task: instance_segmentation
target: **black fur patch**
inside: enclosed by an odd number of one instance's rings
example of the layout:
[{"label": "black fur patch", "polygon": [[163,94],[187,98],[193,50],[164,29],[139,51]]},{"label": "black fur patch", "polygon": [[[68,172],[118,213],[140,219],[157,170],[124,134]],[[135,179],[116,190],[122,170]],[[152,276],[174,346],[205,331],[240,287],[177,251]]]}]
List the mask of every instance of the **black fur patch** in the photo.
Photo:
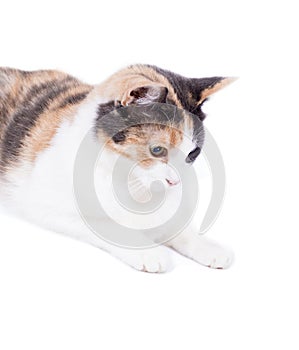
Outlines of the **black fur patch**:
[{"label": "black fur patch", "polygon": [[0,124],[1,128],[5,126],[5,124],[6,126],[7,116],[9,112],[7,107],[4,103],[2,104],[0,100]]},{"label": "black fur patch", "polygon": [[125,133],[123,133],[131,127],[141,126],[145,124],[159,124],[161,128],[167,125],[173,125],[173,127],[179,127],[179,124],[183,122],[184,118],[183,111],[178,110],[175,106],[166,104],[157,103],[153,103],[146,105],[130,105],[126,107],[119,105],[115,105],[114,100],[107,103],[99,105],[95,128],[95,133],[100,129],[109,137],[113,138],[119,142],[124,141]]},{"label": "black fur patch", "polygon": [[69,105],[74,105],[79,103],[84,100],[87,96],[89,94],[90,90],[80,93],[74,94],[70,96],[69,96],[60,104],[58,108],[63,108]]},{"label": "black fur patch", "polygon": [[116,134],[112,136],[112,140],[116,143],[120,143],[125,141],[126,137],[126,131],[121,131]]},{"label": "black fur patch", "polygon": [[[223,77],[219,77],[201,78],[198,79],[194,78],[187,78],[169,71],[162,69],[158,67],[149,65],[148,67],[150,67],[160,74],[167,78],[167,79],[173,87],[176,94],[184,109],[188,111],[197,115],[200,120],[204,120],[205,116],[201,109],[202,103],[201,105],[197,105],[200,100],[202,96],[202,92],[208,88],[212,88],[216,84],[223,80]],[[192,98],[188,98],[190,95]]]},{"label": "black fur patch", "polygon": [[103,117],[107,115],[113,111],[123,106],[121,104],[119,101],[109,101],[109,102],[101,104],[98,107],[97,113],[97,117],[96,122],[97,122]]},{"label": "black fur patch", "polygon": [[201,152],[201,148],[200,147],[196,147],[193,151],[192,150],[186,158],[186,163],[193,163],[196,159],[200,153]]}]

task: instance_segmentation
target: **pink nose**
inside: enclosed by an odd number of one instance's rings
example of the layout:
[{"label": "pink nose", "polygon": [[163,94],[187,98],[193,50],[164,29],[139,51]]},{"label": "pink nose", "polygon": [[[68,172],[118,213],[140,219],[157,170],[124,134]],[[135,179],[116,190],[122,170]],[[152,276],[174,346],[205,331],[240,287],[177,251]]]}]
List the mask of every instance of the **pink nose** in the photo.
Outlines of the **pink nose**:
[{"label": "pink nose", "polygon": [[178,184],[179,182],[179,180],[174,180],[166,179],[166,181],[170,186],[174,186]]}]

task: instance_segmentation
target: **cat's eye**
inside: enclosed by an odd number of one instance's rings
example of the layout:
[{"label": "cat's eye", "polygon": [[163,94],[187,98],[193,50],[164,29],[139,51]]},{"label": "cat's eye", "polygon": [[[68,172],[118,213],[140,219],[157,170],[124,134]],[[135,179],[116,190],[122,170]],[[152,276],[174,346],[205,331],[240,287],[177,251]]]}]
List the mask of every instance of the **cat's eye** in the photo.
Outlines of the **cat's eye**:
[{"label": "cat's eye", "polygon": [[158,145],[154,145],[156,146],[151,146],[150,149],[151,154],[155,157],[163,157],[167,156],[167,152],[168,153],[166,148],[162,146]]}]

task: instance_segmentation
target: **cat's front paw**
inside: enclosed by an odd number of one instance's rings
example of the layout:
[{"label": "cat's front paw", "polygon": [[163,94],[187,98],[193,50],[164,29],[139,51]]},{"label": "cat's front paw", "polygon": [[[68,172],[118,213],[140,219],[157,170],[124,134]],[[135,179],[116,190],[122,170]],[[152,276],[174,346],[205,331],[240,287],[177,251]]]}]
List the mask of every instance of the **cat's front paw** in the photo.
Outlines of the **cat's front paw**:
[{"label": "cat's front paw", "polygon": [[234,256],[231,250],[217,243],[212,240],[194,233],[181,234],[182,235],[167,243],[168,246],[174,249],[181,254],[205,266],[216,269],[225,269],[229,267],[232,263],[234,259]]},{"label": "cat's front paw", "polygon": [[213,269],[225,269],[229,268],[232,264],[234,259],[234,253],[229,249],[220,245],[210,241],[206,241],[204,245],[199,245],[194,251],[192,255],[192,259],[193,259],[199,263]]},{"label": "cat's front paw", "polygon": [[169,253],[165,247],[154,247],[156,248],[143,249],[129,250],[125,250],[119,257],[121,260],[137,270],[145,272],[154,273],[161,273],[169,271],[173,268],[173,264]]}]

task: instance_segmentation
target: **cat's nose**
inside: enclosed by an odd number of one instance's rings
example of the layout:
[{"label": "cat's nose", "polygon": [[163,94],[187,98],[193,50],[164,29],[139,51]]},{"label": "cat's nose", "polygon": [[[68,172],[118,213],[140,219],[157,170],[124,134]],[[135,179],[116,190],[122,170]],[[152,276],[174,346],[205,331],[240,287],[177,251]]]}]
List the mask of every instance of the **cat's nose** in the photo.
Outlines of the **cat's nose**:
[{"label": "cat's nose", "polygon": [[172,180],[165,178],[167,179],[165,179],[167,183],[171,186],[174,186],[176,185],[181,181],[177,180]]}]

